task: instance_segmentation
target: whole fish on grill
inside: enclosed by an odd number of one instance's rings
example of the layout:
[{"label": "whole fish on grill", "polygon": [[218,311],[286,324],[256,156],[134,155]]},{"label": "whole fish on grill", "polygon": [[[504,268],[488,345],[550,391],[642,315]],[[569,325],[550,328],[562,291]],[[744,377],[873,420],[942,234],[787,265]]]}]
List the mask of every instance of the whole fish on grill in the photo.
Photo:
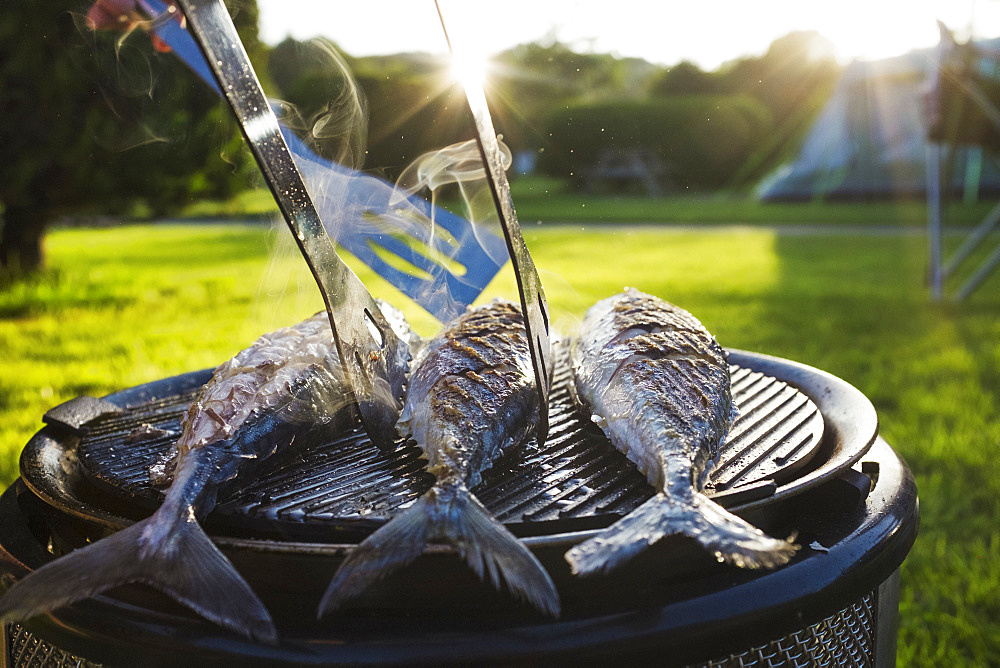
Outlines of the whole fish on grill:
[{"label": "whole fish on grill", "polygon": [[534,375],[520,307],[500,301],[468,311],[426,344],[414,360],[407,397],[397,428],[401,434],[412,437],[428,458],[428,469],[437,479],[430,490],[355,547],[336,572],[319,606],[320,616],[418,557],[430,542],[452,545],[481,579],[486,572],[496,588],[503,582],[516,597],[553,616],[559,615],[559,598],[549,575],[534,556],[469,491],[480,481],[481,474],[505,448],[527,439],[539,414]]},{"label": "whole fish on grill", "polygon": [[[50,562],[16,583],[0,600],[0,618],[5,622],[25,619],[89,597],[125,583],[142,583],[160,590],[212,622],[252,638],[273,644],[278,637],[268,610],[198,523],[216,506],[217,497],[259,471],[265,459],[293,444],[300,445],[326,432],[333,424],[354,418],[352,399],[346,387],[326,311],[297,324],[265,335],[218,367],[184,415],[181,434],[165,460],[152,467],[153,482],[172,482],[159,508],[151,517]],[[406,341],[408,326],[397,311],[389,320]],[[382,304],[387,317],[395,310]]]},{"label": "whole fish on grill", "polygon": [[702,493],[737,411],[732,399],[728,365],[722,348],[696,318],[681,308],[633,289],[598,302],[588,310],[571,352],[575,394],[615,446],[637,465],[658,494],[594,537],[570,549],[565,556],[574,573],[582,575],[612,569],[668,534],[682,534],[693,538],[722,561],[749,568],[778,566],[787,562],[798,548],[792,542],[772,538],[719,506]]}]

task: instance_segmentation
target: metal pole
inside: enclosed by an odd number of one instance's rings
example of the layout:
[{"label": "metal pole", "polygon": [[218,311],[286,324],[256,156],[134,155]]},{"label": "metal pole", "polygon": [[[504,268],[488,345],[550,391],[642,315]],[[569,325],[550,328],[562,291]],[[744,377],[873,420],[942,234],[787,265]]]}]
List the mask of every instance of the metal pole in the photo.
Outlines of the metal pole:
[{"label": "metal pole", "polygon": [[998,203],[983,220],[969,235],[962,244],[950,257],[947,263],[942,270],[942,278],[946,279],[976,248],[1000,222],[1000,203]]},{"label": "metal pole", "polygon": [[991,272],[1000,262],[1000,246],[994,250],[994,252],[983,263],[979,268],[956,292],[954,298],[955,301],[960,301],[970,294],[979,284],[982,280],[988,276]]},{"label": "metal pole", "polygon": [[928,275],[932,300],[937,301],[942,300],[941,249],[942,187],[941,178],[941,158],[942,144],[935,142],[928,142],[926,149],[926,175],[928,230],[929,256],[929,271]]}]

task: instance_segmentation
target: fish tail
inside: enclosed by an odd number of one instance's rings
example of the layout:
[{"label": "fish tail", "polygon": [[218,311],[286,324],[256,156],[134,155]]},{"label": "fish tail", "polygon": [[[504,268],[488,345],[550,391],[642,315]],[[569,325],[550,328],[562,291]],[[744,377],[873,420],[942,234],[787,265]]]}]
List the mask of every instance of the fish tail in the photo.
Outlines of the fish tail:
[{"label": "fish tail", "polygon": [[661,492],[634,511],[594,537],[570,549],[565,556],[574,574],[585,575],[600,571],[607,572],[633,557],[647,547],[667,535],[682,534],[695,539],[721,561],[746,568],[773,568],[787,563],[799,548],[792,541],[772,538],[744,520],[730,513],[701,493],[696,493],[683,502],[671,499]]},{"label": "fish tail", "polygon": [[50,562],[20,580],[0,600],[0,620],[6,622],[26,619],[90,597],[126,583],[143,583],[159,590],[211,621],[242,635],[272,644],[277,644],[277,633],[268,611],[246,582],[193,518],[177,520],[153,516]]},{"label": "fish tail", "polygon": [[343,562],[335,574],[319,606],[319,616],[339,606],[342,602],[359,594],[369,586],[417,558],[427,544],[441,542],[455,547],[462,557],[481,579],[486,576],[498,590],[503,582],[516,598],[526,601],[544,613],[558,618],[560,609],[559,596],[549,575],[533,554],[514,536],[465,488],[433,488],[410,507],[360,543]]}]

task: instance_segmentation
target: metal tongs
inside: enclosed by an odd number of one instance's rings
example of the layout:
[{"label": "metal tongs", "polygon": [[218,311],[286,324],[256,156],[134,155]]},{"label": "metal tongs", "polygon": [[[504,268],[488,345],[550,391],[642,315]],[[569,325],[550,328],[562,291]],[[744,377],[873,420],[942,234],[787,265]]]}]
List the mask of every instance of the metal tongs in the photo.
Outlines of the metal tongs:
[{"label": "metal tongs", "polygon": [[372,441],[381,447],[388,447],[395,439],[395,425],[399,417],[406,371],[400,359],[406,345],[394,332],[360,279],[341,259],[326,231],[280,130],[278,121],[262,89],[228,12],[222,0],[178,0],[191,31],[227,101],[235,113],[245,137],[281,211],[320,289],[330,321],[336,346],[347,380],[359,407],[363,424]]},{"label": "metal tongs", "polygon": [[[514,207],[498,141],[481,82],[462,81],[476,130],[476,138],[486,169],[486,176],[503,231],[513,268],[523,314],[539,399],[540,416],[536,431],[539,445],[544,444],[548,431],[548,400],[551,382],[549,316],[548,307],[537,270],[522,236]],[[454,57],[455,53],[439,2],[434,0],[449,49]]]}]

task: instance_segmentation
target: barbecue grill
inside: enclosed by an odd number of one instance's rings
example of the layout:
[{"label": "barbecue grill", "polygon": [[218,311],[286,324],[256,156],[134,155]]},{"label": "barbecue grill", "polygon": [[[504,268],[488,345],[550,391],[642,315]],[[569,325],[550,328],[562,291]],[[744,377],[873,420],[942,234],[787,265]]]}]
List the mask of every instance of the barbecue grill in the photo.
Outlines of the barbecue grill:
[{"label": "barbecue grill", "polygon": [[[571,402],[566,349],[557,349],[548,438],[504,454],[473,492],[531,549],[550,572],[563,600],[563,616],[554,621],[482,583],[449,550],[437,547],[335,613],[316,620],[317,602],[343,555],[397,509],[418,497],[431,483],[418,447],[408,442],[386,452],[373,446],[358,423],[339,425],[317,440],[273,461],[261,477],[224,498],[204,523],[209,532],[271,610],[283,641],[276,647],[259,645],[211,625],[149,588],[131,585],[4,629],[4,659],[14,666],[79,665],[128,662],[218,665],[220,661],[269,664],[510,662],[536,663],[602,657],[649,659],[679,665],[893,665],[895,658],[898,570],[916,535],[917,493],[909,470],[877,433],[876,411],[862,394],[840,379],[792,361],[729,350],[734,398],[741,410],[707,491],[719,502],[776,537],[796,534],[801,550],[789,565],[768,573],[721,565],[686,538],[669,536],[611,574],[575,579],[562,557],[566,550],[637,507],[654,493],[644,477]],[[206,370],[149,383],[101,398],[81,397],[54,408],[21,455],[21,478],[0,497],[0,576],[8,584],[48,560],[150,514],[163,494],[149,484],[149,468],[177,436],[183,411],[212,373]]]}]

